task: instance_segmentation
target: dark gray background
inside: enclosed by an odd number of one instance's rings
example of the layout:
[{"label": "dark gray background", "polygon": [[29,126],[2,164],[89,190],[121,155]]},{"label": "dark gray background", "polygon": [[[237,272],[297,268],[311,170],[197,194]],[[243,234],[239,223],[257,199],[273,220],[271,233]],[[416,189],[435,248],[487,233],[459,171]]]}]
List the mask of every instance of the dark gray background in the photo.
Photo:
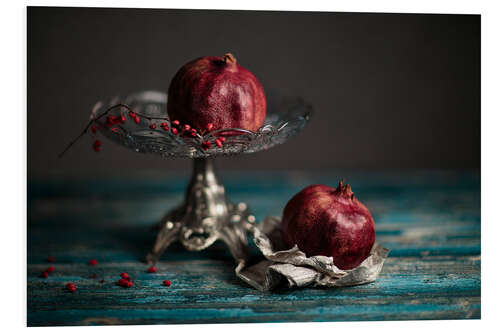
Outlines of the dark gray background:
[{"label": "dark gray background", "polygon": [[166,90],[173,75],[186,62],[202,55],[220,55],[231,51],[243,66],[251,70],[260,80],[266,90],[278,90],[290,95],[300,95],[314,105],[315,113],[311,123],[302,134],[286,144],[265,152],[217,160],[219,167],[235,169],[318,169],[341,168],[371,169],[422,168],[480,168],[480,15],[441,15],[295,12],[168,10],[28,7],[28,173],[34,177],[46,177],[56,173],[74,174],[105,170],[180,169],[189,166],[188,160],[165,160],[155,156],[139,155],[104,140],[103,152],[96,154],[90,149],[90,138],[85,138],[60,161],[55,157],[87,123],[90,110],[97,100],[145,89]]}]

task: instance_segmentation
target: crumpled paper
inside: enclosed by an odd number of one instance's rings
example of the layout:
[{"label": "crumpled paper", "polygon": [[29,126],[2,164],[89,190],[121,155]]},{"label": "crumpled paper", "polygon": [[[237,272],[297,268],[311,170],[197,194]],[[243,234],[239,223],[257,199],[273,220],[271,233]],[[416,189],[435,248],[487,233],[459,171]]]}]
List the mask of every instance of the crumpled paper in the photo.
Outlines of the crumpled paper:
[{"label": "crumpled paper", "polygon": [[343,270],[335,266],[332,257],[320,256],[307,257],[296,245],[288,250],[281,237],[281,222],[279,217],[267,217],[262,223],[249,225],[247,228],[253,236],[255,244],[266,259],[249,266],[246,260],[240,260],[235,271],[237,276],[253,287],[261,291],[266,291],[274,289],[284,284],[291,288],[296,287],[335,287],[350,286],[368,283],[375,281],[381,270],[384,262],[390,251],[376,242],[372,248],[370,256],[357,267],[351,270]]}]

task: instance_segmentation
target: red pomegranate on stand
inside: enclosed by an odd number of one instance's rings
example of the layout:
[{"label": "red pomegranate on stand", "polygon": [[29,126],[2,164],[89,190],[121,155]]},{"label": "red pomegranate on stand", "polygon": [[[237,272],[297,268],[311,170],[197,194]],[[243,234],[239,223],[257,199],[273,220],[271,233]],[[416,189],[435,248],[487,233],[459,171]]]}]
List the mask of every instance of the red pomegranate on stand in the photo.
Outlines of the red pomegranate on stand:
[{"label": "red pomegranate on stand", "polygon": [[369,255],[375,240],[375,230],[374,221],[369,211],[354,195],[350,185],[344,185],[343,179],[336,189],[325,185],[312,185],[305,188],[293,197],[287,204],[284,210],[282,220],[282,230],[285,243],[292,248],[295,244],[308,256],[320,255],[333,257],[334,264],[341,269],[348,270],[359,266]]},{"label": "red pomegranate on stand", "polygon": [[261,127],[266,116],[266,98],[261,84],[252,73],[237,63],[236,59],[231,53],[227,53],[221,57],[207,56],[196,59],[186,64],[176,73],[169,86],[167,108],[170,119],[177,120],[182,124],[188,124],[199,131],[229,128],[238,128],[255,131]]}]

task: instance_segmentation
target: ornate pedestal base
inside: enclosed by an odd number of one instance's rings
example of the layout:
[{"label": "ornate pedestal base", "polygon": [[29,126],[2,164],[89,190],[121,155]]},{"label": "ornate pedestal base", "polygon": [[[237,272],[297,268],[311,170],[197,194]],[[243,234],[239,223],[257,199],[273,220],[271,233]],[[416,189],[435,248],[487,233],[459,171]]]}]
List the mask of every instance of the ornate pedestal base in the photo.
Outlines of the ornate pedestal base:
[{"label": "ornate pedestal base", "polygon": [[146,260],[150,265],[156,263],[161,255],[172,242],[179,240],[185,248],[191,251],[199,251],[208,247],[219,239],[226,243],[232,255],[237,262],[246,259],[248,245],[246,235],[247,224],[255,222],[255,217],[250,215],[245,203],[233,204],[227,200],[224,187],[218,180],[214,172],[213,160],[209,158],[195,158],[192,177],[186,192],[185,201],[181,206],[168,213],[161,223],[155,244],[151,252],[147,255]]}]

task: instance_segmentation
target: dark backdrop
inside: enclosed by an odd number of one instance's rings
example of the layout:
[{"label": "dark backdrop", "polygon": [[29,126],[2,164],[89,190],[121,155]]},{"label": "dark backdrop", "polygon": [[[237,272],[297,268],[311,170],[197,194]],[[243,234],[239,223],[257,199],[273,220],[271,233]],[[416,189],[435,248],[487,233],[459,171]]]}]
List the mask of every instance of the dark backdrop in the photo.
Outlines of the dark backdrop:
[{"label": "dark backdrop", "polygon": [[190,10],[168,10],[29,7],[27,21],[28,49],[28,171],[30,176],[45,177],[54,173],[81,173],[103,170],[119,170],[159,168],[170,169],[187,168],[187,160],[169,160],[134,153],[104,140],[103,152],[96,154],[91,149],[88,137],[78,144],[61,160],[56,159],[57,154],[87,123],[90,110],[97,100],[145,89],[167,90],[171,78],[184,63],[197,57],[232,52],[243,66],[251,70],[261,81],[265,89],[301,96],[313,104],[315,111],[311,124],[303,133],[286,144],[265,152],[217,160],[220,167],[237,169],[422,168],[480,168],[480,15],[387,14]]}]

